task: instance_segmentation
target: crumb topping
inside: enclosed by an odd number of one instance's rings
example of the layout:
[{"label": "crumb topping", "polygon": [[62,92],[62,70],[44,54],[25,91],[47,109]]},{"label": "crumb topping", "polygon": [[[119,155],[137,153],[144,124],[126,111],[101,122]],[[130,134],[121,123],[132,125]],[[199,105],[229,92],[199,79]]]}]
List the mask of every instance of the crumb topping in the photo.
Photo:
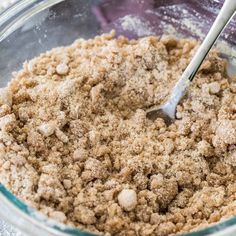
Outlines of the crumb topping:
[{"label": "crumb topping", "polygon": [[24,68],[16,74],[8,87],[0,90],[0,181],[17,196],[31,206],[36,208],[53,219],[91,232],[109,235],[157,235],[162,236],[199,229],[236,214],[236,171],[236,79],[227,77],[225,70],[226,63],[215,51],[211,52],[199,71],[188,92],[177,108],[177,121],[168,127],[161,118],[154,122],[147,119],[145,110],[152,105],[160,105],[166,101],[172,88],[190,61],[198,45],[194,40],[148,37],[135,40],[129,40],[123,37],[114,38],[114,32],[87,40],[79,39],[69,46],[51,50],[24,64]]}]

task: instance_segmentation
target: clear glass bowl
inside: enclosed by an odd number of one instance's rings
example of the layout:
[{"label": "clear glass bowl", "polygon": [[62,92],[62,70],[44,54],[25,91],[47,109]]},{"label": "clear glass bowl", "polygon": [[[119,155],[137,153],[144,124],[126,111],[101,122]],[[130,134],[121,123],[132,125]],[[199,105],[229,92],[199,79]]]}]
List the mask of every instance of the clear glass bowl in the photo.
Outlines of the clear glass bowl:
[{"label": "clear glass bowl", "polygon": [[[90,38],[101,33],[116,29],[117,34],[122,34],[128,37],[133,38],[149,35],[174,34],[183,37],[193,37],[202,39],[208,30],[216,16],[222,4],[221,0],[133,0],[64,0],[21,0],[0,15],[0,87],[5,86],[10,79],[12,72],[21,68],[23,62],[34,57],[43,52],[52,48],[69,44],[78,38]],[[93,235],[55,222],[49,219],[26,205],[14,196],[0,184],[0,217],[22,231],[23,233],[31,235]],[[202,230],[196,232],[185,234],[189,236],[210,235],[236,235],[236,216],[226,220]],[[236,23],[233,19],[231,23],[221,38],[220,48],[223,48],[222,55],[229,59],[232,65],[235,60],[234,42],[236,42]],[[4,228],[5,232],[0,231],[1,235],[9,235],[8,228]]]}]

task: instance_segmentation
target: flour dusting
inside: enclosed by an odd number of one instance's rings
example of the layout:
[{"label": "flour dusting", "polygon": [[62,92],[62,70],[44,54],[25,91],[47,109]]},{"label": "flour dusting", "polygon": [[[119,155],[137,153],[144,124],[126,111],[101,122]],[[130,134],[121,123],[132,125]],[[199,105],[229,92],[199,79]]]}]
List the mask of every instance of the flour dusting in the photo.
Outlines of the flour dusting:
[{"label": "flour dusting", "polygon": [[120,22],[123,30],[129,31],[138,34],[136,35],[140,37],[143,36],[151,35],[155,34],[151,25],[150,26],[150,22],[139,17],[132,15],[126,15],[126,16],[120,19]]}]

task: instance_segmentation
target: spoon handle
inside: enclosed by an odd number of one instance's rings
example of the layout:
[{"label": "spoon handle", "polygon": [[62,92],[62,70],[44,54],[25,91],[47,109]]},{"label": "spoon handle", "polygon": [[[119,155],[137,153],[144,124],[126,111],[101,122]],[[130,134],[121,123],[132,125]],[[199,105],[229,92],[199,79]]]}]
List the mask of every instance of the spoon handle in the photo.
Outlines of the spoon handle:
[{"label": "spoon handle", "polygon": [[225,0],[224,4],[212,27],[195,55],[186,69],[182,75],[182,76],[175,86],[173,90],[170,98],[168,102],[168,105],[173,107],[175,109],[181,99],[185,94],[188,87],[191,81],[192,81],[203,61],[214,44],[216,40],[217,40],[221,33],[230,21],[234,14],[236,10],[236,0]]}]

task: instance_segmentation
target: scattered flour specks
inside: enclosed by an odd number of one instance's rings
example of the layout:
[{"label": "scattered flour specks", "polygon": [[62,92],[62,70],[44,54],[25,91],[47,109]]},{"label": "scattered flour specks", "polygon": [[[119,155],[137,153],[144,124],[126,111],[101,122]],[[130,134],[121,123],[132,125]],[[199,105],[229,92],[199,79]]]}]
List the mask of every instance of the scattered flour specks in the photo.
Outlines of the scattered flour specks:
[{"label": "scattered flour specks", "polygon": [[151,25],[150,26],[150,22],[146,20],[136,16],[132,15],[126,15],[126,16],[120,19],[122,28],[124,30],[130,31],[137,34],[137,36],[141,37],[142,36],[152,35],[155,34]]}]

